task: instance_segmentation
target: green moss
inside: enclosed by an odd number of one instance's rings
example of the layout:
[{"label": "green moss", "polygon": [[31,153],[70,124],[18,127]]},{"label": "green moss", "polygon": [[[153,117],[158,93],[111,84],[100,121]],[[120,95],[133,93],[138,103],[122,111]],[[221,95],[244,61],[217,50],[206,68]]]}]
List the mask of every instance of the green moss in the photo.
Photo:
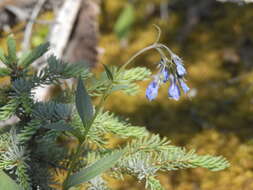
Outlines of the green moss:
[{"label": "green moss", "polygon": [[[100,46],[104,48],[105,52],[101,58],[102,63],[122,64],[136,51],[154,42],[156,35],[153,24],[158,24],[163,32],[161,41],[166,43],[182,57],[189,72],[187,79],[190,86],[196,90],[197,94],[193,99],[184,97],[178,103],[167,99],[167,86],[163,86],[156,101],[150,103],[145,98],[145,89],[148,83],[142,83],[142,92],[136,97],[130,98],[118,93],[113,95],[108,103],[109,108],[131,119],[133,123],[147,126],[149,130],[168,136],[173,142],[179,145],[191,145],[191,148],[197,148],[201,153],[222,154],[232,161],[230,169],[216,173],[211,173],[204,170],[193,170],[173,172],[169,175],[161,174],[161,179],[168,189],[179,190],[193,190],[197,188],[205,190],[224,190],[253,189],[252,179],[253,175],[252,167],[253,159],[253,145],[246,142],[253,137],[252,118],[253,105],[251,105],[252,89],[251,85],[252,77],[251,71],[247,69],[245,62],[238,53],[242,47],[242,42],[247,38],[252,41],[253,27],[251,23],[253,18],[252,5],[246,6],[239,6],[235,4],[227,4],[217,3],[212,11],[196,25],[183,42],[178,41],[186,19],[187,5],[170,12],[168,20],[161,20],[158,14],[148,15],[146,7],[152,4],[158,9],[160,1],[148,1],[144,2],[135,1],[136,13],[136,20],[128,39],[128,46],[122,46],[113,33],[112,27],[125,1],[118,3],[111,1],[104,1],[105,7],[104,13],[101,17],[102,31]],[[152,63],[158,61],[159,57],[156,53],[150,53],[138,58],[133,65],[145,65],[155,70]],[[131,189],[141,189],[136,187],[131,183]],[[119,189],[130,189],[123,186]],[[106,24],[109,19],[111,24]],[[123,101],[126,106],[121,106]]]}]

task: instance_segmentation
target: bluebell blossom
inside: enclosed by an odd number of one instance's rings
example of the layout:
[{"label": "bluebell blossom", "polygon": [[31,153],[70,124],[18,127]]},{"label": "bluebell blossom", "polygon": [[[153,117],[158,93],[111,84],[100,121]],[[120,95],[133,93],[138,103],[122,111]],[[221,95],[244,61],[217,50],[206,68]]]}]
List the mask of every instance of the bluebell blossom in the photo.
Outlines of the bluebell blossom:
[{"label": "bluebell blossom", "polygon": [[180,89],[178,85],[177,84],[176,80],[173,75],[171,75],[170,80],[171,83],[169,88],[168,93],[169,98],[171,98],[175,100],[179,100],[180,96]]},{"label": "bluebell blossom", "polygon": [[182,59],[177,56],[178,55],[173,54],[172,56],[171,54],[171,58],[173,62],[177,65],[183,65],[183,63]]},{"label": "bluebell blossom", "polygon": [[157,68],[159,69],[158,73],[154,76],[154,80],[149,84],[146,90],[146,96],[149,101],[153,100],[158,96],[158,92],[160,84],[165,83],[170,80],[170,85],[168,91],[168,97],[173,99],[175,100],[179,100],[181,95],[181,89],[185,94],[189,92],[190,89],[184,81],[184,77],[187,73],[185,67],[184,67],[182,59],[180,58],[175,54],[171,52],[169,52],[171,55],[171,60],[168,60],[166,57],[162,57],[161,61],[158,63]]},{"label": "bluebell blossom", "polygon": [[161,69],[160,70],[157,75],[154,76],[154,80],[149,84],[146,90],[146,96],[149,101],[151,101],[156,98],[158,94],[158,90],[161,83],[162,82],[164,83],[168,81],[169,79],[169,72],[167,68],[162,64],[161,64],[157,66]]},{"label": "bluebell blossom", "polygon": [[177,74],[181,77],[185,75],[186,75],[186,70],[183,65],[178,65],[176,66],[177,72]]},{"label": "bluebell blossom", "polygon": [[165,83],[169,80],[169,73],[168,69],[164,67],[162,70],[163,80],[164,84]]},{"label": "bluebell blossom", "polygon": [[159,86],[159,82],[157,80],[153,80],[149,85],[146,90],[146,96],[149,101],[151,101],[157,97],[158,93]]},{"label": "bluebell blossom", "polygon": [[179,79],[180,85],[184,92],[186,94],[190,89],[186,83],[185,83],[183,79],[181,79],[180,80]]},{"label": "bluebell blossom", "polygon": [[171,57],[173,62],[174,62],[176,66],[177,74],[181,77],[185,75],[187,74],[185,73],[187,73],[185,68],[184,68],[182,59],[177,56],[178,55],[173,54]]}]

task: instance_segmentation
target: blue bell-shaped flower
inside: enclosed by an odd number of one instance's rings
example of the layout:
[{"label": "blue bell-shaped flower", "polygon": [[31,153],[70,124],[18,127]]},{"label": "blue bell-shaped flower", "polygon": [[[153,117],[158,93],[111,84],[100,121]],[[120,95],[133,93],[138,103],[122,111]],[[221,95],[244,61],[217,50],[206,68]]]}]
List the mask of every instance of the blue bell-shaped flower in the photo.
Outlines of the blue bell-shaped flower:
[{"label": "blue bell-shaped flower", "polygon": [[157,97],[158,93],[159,85],[157,81],[155,80],[151,82],[148,86],[146,90],[146,96],[149,101],[151,101]]},{"label": "blue bell-shaped flower", "polygon": [[172,58],[172,60],[176,66],[176,68],[178,76],[183,77],[187,73],[185,68],[184,68],[182,59],[177,56],[178,55],[173,54],[171,58]]},{"label": "blue bell-shaped flower", "polygon": [[173,75],[171,75],[170,80],[171,83],[168,91],[168,97],[173,99],[175,100],[179,100],[180,96],[180,89],[178,85],[177,84],[176,80]]},{"label": "blue bell-shaped flower", "polygon": [[183,77],[185,74],[186,76],[187,71],[186,73],[186,70],[182,64],[180,64],[176,66],[178,76]]},{"label": "blue bell-shaped flower", "polygon": [[163,77],[163,82],[166,83],[169,79],[169,73],[168,69],[164,67],[161,72]]},{"label": "blue bell-shaped flower", "polygon": [[186,83],[185,83],[183,79],[181,79],[180,80],[179,79],[180,85],[184,92],[186,94],[190,89]]}]

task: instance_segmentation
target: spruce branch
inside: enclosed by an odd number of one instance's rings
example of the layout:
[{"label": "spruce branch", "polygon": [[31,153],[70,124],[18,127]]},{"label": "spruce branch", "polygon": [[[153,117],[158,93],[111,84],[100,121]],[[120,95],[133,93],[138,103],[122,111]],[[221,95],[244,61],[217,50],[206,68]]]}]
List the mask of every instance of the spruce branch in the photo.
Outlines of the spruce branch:
[{"label": "spruce branch", "polygon": [[151,176],[152,177],[148,177],[146,180],[146,184],[145,187],[151,190],[165,190],[160,183],[159,180],[158,181],[155,177]]},{"label": "spruce branch", "polygon": [[125,156],[118,162],[116,167],[114,171],[116,174],[116,176],[120,176],[122,172],[136,177],[140,181],[145,181],[147,187],[151,189],[162,188],[159,184],[155,177],[158,171],[169,171],[181,169],[195,168],[198,167],[206,168],[212,171],[219,171],[229,167],[228,161],[224,158],[220,156],[201,155],[197,155],[194,150],[187,151],[183,148],[178,147],[170,145],[166,138],[161,140],[158,135],[151,135],[150,137],[146,137],[134,140],[126,145],[125,150]]},{"label": "spruce branch", "polygon": [[13,99],[11,100],[5,105],[0,108],[0,121],[6,120],[15,114],[17,108],[19,104],[20,103],[16,100],[18,99]]},{"label": "spruce branch", "polygon": [[28,170],[30,169],[27,163],[29,161],[29,157],[26,151],[24,146],[20,146],[17,135],[15,129],[12,129],[9,134],[9,138],[8,142],[9,144],[7,150],[1,154],[0,159],[0,169],[4,169],[10,173],[15,173],[18,182],[23,188],[28,190],[31,189],[30,179],[28,174]]},{"label": "spruce branch", "polygon": [[25,125],[18,135],[18,138],[20,142],[20,144],[26,144],[33,136],[37,131],[39,126],[40,126],[41,122],[42,121],[36,120],[32,120]]},{"label": "spruce branch", "polygon": [[[110,94],[111,93],[115,91],[122,91],[127,94],[130,95],[134,95],[138,92],[139,88],[137,84],[137,82],[146,80],[150,77],[151,73],[152,72],[148,69],[143,67],[137,67],[126,70],[122,70],[115,68],[117,67],[112,67],[111,72],[114,77]],[[105,91],[107,87],[110,83],[107,79],[107,77],[106,72],[103,72],[98,79],[99,80],[93,79],[91,86],[88,87],[88,90],[91,96],[101,96]]]},{"label": "spruce branch", "polygon": [[[8,40],[8,56],[0,50],[0,59],[4,62],[6,67],[0,69],[0,76],[10,76],[10,88],[1,91],[5,100],[1,101],[0,120],[5,120],[14,115],[20,119],[10,130],[4,130],[0,136],[0,167],[26,190],[33,189],[54,189],[50,186],[54,181],[52,170],[63,169],[66,173],[62,186],[63,190],[82,183],[90,190],[100,189],[104,190],[108,189],[106,181],[102,176],[104,172],[121,177],[125,174],[133,175],[137,180],[145,182],[147,188],[151,190],[164,190],[160,183],[156,178],[158,172],[200,167],[214,171],[218,171],[226,168],[230,165],[227,160],[220,156],[199,155],[193,150],[188,151],[183,148],[171,145],[168,139],[152,134],[143,127],[132,125],[128,120],[124,120],[105,110],[103,106],[109,95],[115,91],[122,91],[133,96],[138,90],[137,82],[146,80],[151,74],[150,70],[144,67],[126,68],[136,57],[149,50],[154,49],[162,56],[158,66],[159,71],[149,87],[146,94],[150,100],[154,99],[160,83],[169,80],[168,75],[170,71],[176,78],[185,92],[189,90],[182,78],[186,73],[182,60],[166,46],[159,43],[160,29],[157,41],[146,48],[139,51],[120,68],[104,66],[105,71],[98,77],[93,76],[83,63],[70,64],[62,61],[53,56],[49,57],[46,66],[39,71],[34,72],[30,65],[50,48],[48,43],[43,44],[20,58],[16,56],[16,43],[10,36]],[[35,102],[33,95],[33,90],[42,85],[60,84],[63,79],[78,78],[76,100],[75,108],[72,101],[64,103],[57,99],[46,102]],[[108,148],[107,134],[112,134],[126,141],[116,148]],[[77,141],[77,147],[70,154],[64,145],[59,143],[61,138]],[[73,87],[69,93],[63,93],[65,99],[73,100]],[[91,96],[96,96],[100,99],[97,105],[93,106]],[[178,99],[174,90],[179,88],[172,88],[172,99]],[[88,89],[84,88],[83,79]],[[167,58],[167,54],[171,56],[171,59]],[[173,85],[178,85],[172,80]]]},{"label": "spruce branch", "polygon": [[[104,144],[105,139],[103,137],[107,134],[113,134],[121,138],[127,138],[131,137],[136,138],[140,138],[146,136],[148,136],[148,132],[144,127],[136,126],[131,125],[129,122],[125,121],[122,119],[120,119],[110,112],[101,110],[98,114],[92,125],[91,130],[87,137],[90,141],[95,142],[101,142]],[[82,123],[80,119],[76,113],[74,112],[76,114],[73,114],[71,124],[76,128],[82,133],[86,130],[82,127]]]},{"label": "spruce branch", "polygon": [[98,176],[89,181],[89,185],[87,189],[88,190],[109,190],[109,189],[106,182],[101,176]]}]

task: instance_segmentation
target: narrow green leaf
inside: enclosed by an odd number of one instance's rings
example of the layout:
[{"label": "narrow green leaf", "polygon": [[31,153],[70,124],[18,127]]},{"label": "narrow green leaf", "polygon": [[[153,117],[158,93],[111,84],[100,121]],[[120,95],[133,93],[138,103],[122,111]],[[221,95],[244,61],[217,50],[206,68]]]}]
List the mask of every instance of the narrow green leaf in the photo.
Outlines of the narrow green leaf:
[{"label": "narrow green leaf", "polygon": [[14,182],[16,181],[14,181],[7,175],[6,175],[4,171],[0,170],[0,189],[3,190],[22,190],[22,188],[18,186],[19,185]]},{"label": "narrow green leaf", "polygon": [[7,40],[8,52],[8,59],[10,63],[15,63],[17,61],[16,50],[16,44],[15,40],[12,36],[8,36]]},{"label": "narrow green leaf", "polygon": [[109,80],[113,81],[113,75],[109,68],[105,65],[103,64],[104,67],[108,78]]},{"label": "narrow green leaf", "polygon": [[5,56],[4,53],[3,49],[1,47],[0,50],[0,60],[6,65],[8,65],[8,61]]},{"label": "narrow green leaf", "polygon": [[117,20],[115,25],[114,27],[114,31],[116,34],[120,39],[125,37],[129,32],[133,23],[134,23],[134,6],[132,4],[128,4],[124,9]]},{"label": "narrow green leaf", "polygon": [[28,54],[23,57],[22,60],[20,60],[18,64],[22,66],[27,67],[31,64],[37,59],[42,56],[42,55],[48,51],[50,45],[49,42],[47,42],[45,43],[40,45],[35,48]]},{"label": "narrow green leaf", "polygon": [[70,125],[65,122],[65,121],[62,120],[54,123],[53,123],[45,125],[42,125],[41,127],[49,129],[52,129],[60,131],[70,131],[74,129],[70,126]]},{"label": "narrow green leaf", "polygon": [[65,184],[66,188],[69,188],[86,182],[92,179],[100,174],[104,172],[115,165],[115,164],[119,159],[122,155],[123,153],[122,151],[118,151],[97,161],[93,164],[85,168],[80,170],[79,172],[75,173],[69,177]]},{"label": "narrow green leaf", "polygon": [[85,127],[86,126],[87,126],[90,121],[92,120],[93,116],[93,108],[92,104],[91,99],[84,86],[83,82],[81,78],[79,78],[78,81],[76,95],[75,102],[76,100],[76,107],[79,115]]}]

